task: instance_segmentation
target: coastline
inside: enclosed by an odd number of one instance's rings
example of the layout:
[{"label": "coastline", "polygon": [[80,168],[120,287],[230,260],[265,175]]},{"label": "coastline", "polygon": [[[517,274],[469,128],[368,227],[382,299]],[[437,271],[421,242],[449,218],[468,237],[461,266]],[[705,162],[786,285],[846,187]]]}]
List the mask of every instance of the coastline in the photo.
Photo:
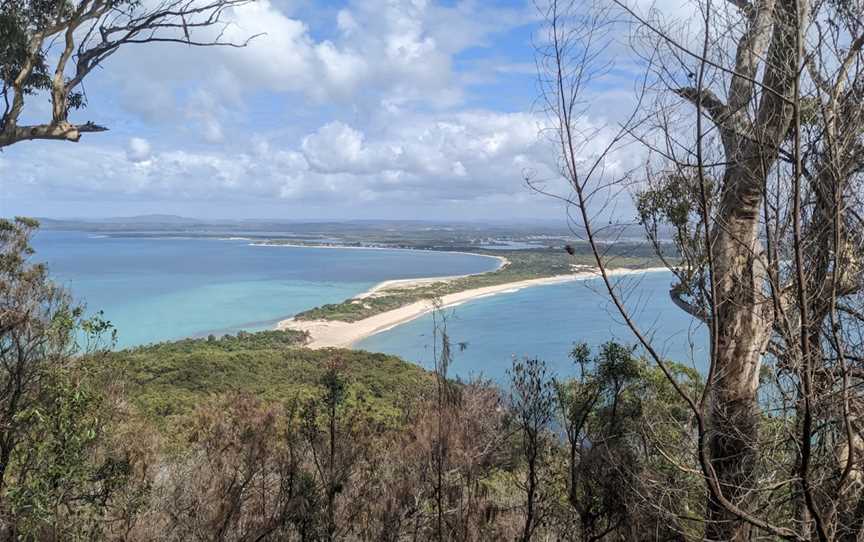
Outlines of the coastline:
[{"label": "coastline", "polygon": [[[409,288],[426,285],[437,282],[443,282],[468,277],[482,275],[488,273],[493,273],[501,270],[508,266],[510,262],[507,258],[500,256],[488,256],[500,260],[500,264],[495,270],[467,274],[417,278],[413,279],[394,279],[382,281],[366,291],[354,297],[354,299],[362,299],[371,297],[382,291],[389,289]],[[471,254],[464,251],[462,254]]]},{"label": "coastline", "polygon": [[[465,251],[455,251],[434,249],[378,246],[354,246],[330,244],[311,244],[307,245],[294,243],[276,243],[263,241],[261,242],[250,242],[248,246],[269,247],[314,248],[315,249],[343,249],[366,250],[404,251],[427,252],[431,252],[447,254],[458,254],[482,257],[500,260],[501,265],[494,270],[488,272],[493,272],[502,268],[509,264],[509,260],[502,256]],[[474,273],[476,274],[435,277],[429,277],[429,280],[455,278],[485,273],[486,272]],[[414,279],[403,279],[406,280],[416,280]],[[384,281],[383,284],[391,281]]]},{"label": "coastline", "polygon": [[[393,279],[382,281],[365,292],[357,295],[352,299],[362,299],[370,297],[381,291],[392,288],[411,287],[421,286],[427,284],[492,273],[499,271],[510,265],[510,261],[506,257],[488,254],[475,253],[464,251],[452,251],[428,249],[400,248],[365,246],[321,245],[307,245],[283,243],[253,242],[249,246],[280,247],[307,248],[336,249],[379,250],[388,250],[433,252],[445,254],[459,254],[489,258],[499,260],[499,265],[495,269],[474,273],[403,279]],[[286,319],[279,322],[279,326],[292,319]]]},{"label": "coastline", "polygon": [[[280,321],[276,328],[281,330],[290,329],[309,332],[310,336],[308,347],[313,349],[333,347],[348,348],[363,339],[405,323],[431,312],[434,308],[431,300],[422,300],[354,322],[347,322],[332,320],[309,320],[297,321],[291,318]],[[594,270],[492,285],[448,294],[440,298],[442,308],[452,307],[473,300],[500,294],[514,292],[526,288],[596,278],[600,275]],[[381,290],[395,286],[406,287],[432,281],[448,280],[439,278],[412,279],[382,282],[357,298],[367,297]],[[608,275],[629,275],[664,271],[668,271],[664,266],[644,269],[632,269],[624,268],[609,270]]]}]

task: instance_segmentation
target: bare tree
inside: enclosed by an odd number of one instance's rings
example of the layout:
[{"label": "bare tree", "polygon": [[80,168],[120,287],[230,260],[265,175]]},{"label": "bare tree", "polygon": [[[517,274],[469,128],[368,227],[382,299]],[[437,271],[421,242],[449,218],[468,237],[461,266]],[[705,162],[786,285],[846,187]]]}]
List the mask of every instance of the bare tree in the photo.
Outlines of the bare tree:
[{"label": "bare tree", "polygon": [[436,392],[437,428],[432,458],[435,475],[434,488],[436,520],[436,539],[440,541],[453,538],[449,534],[450,528],[444,524],[447,511],[445,480],[449,466],[450,431],[455,418],[456,396],[453,383],[448,378],[449,368],[453,360],[449,335],[447,329],[448,316],[439,298],[432,300],[434,309],[433,314],[433,351]]},{"label": "bare tree", "polygon": [[[860,358],[853,354],[861,347],[861,223],[862,137],[864,133],[864,27],[861,1],[756,0],[700,1],[691,3],[698,30],[691,35],[620,0],[584,5],[554,1],[544,8],[548,31],[538,57],[545,102],[560,151],[561,174],[573,191],[561,197],[576,208],[574,220],[590,244],[607,291],[620,314],[693,411],[700,432],[697,460],[708,490],[706,540],[748,540],[756,531],[794,540],[854,538],[861,528],[861,492],[852,482],[860,465],[862,441],[855,423],[860,397],[857,391]],[[596,240],[601,224],[597,218],[613,196],[637,182],[639,219],[677,279],[669,292],[676,304],[709,327],[708,385],[694,397],[675,383],[649,333],[635,324],[623,287],[606,273],[608,258]],[[590,151],[592,133],[580,128],[589,84],[609,68],[601,51],[612,45],[612,30],[627,32],[644,72],[634,113],[617,127],[599,152]],[[644,174],[610,171],[609,162],[626,144],[644,148]],[[665,254],[658,235],[661,224],[673,227],[676,254]],[[534,187],[549,194],[551,190],[533,180]],[[764,368],[771,373],[760,392]]]},{"label": "bare tree", "polygon": [[[0,93],[3,102],[0,120],[0,148],[25,140],[60,140],[77,142],[82,134],[105,131],[106,127],[90,122],[76,124],[69,121],[69,111],[85,106],[83,83],[88,75],[122,47],[131,44],[170,42],[196,46],[245,46],[249,40],[238,43],[225,40],[223,36],[227,26],[224,17],[228,10],[246,4],[252,0],[160,0],[156,2],[140,2],[128,0],[89,0],[61,1],[7,0],[0,5]],[[49,93],[52,107],[51,118],[42,124],[19,125],[27,96],[43,92]]]}]

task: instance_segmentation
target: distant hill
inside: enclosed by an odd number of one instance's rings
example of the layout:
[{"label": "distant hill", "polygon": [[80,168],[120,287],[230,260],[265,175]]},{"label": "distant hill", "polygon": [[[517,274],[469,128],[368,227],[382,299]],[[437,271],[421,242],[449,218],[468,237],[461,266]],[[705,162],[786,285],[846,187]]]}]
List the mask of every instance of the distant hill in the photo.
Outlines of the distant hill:
[{"label": "distant hill", "polygon": [[204,220],[168,214],[147,214],[124,217],[90,218],[65,218],[61,219],[42,217],[37,217],[40,222],[43,226],[73,224],[157,224],[161,225],[178,224],[200,224],[206,222]]},{"label": "distant hill", "polygon": [[94,222],[109,223],[123,223],[146,224],[198,224],[206,221],[198,219],[168,214],[146,214],[127,217],[115,217],[93,220]]}]

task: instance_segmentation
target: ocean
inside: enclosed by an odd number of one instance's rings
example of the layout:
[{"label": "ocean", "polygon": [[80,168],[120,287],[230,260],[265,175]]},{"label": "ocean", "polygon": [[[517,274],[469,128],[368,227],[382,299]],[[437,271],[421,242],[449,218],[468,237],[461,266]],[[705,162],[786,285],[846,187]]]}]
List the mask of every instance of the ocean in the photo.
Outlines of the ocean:
[{"label": "ocean", "polygon": [[[118,348],[182,338],[270,329],[280,320],[307,309],[352,297],[385,280],[477,273],[497,268],[498,260],[474,255],[425,251],[273,246],[257,246],[244,239],[109,236],[80,232],[40,231],[34,238],[35,260],[47,262],[53,278],[68,289],[91,313],[101,310],[118,331]],[[448,330],[456,355],[450,374],[465,379],[480,376],[505,384],[513,358],[536,357],[544,359],[553,373],[570,375],[575,369],[567,356],[575,342],[586,342],[595,347],[612,338],[626,344],[636,343],[596,279],[535,287],[479,299],[446,310]],[[671,273],[652,273],[623,279],[638,324],[654,336],[657,347],[667,358],[705,370],[706,330],[671,303],[668,295]],[[397,355],[428,368],[433,367],[433,318],[430,314],[362,340],[355,347]]]},{"label": "ocean", "polygon": [[[449,374],[466,380],[477,376],[505,384],[513,360],[529,357],[543,358],[551,372],[561,375],[573,374],[576,370],[568,356],[575,342],[585,342],[595,348],[612,339],[628,345],[635,344],[636,339],[624,324],[598,278],[529,288],[479,299],[444,310],[448,333],[455,354]],[[671,303],[668,292],[672,277],[667,271],[615,279],[621,280],[627,303],[639,325],[652,337],[655,347],[664,357],[706,372],[707,329]],[[434,367],[433,347],[434,319],[431,314],[364,339],[354,347],[393,354],[428,368]]]},{"label": "ocean", "polygon": [[83,303],[90,314],[100,310],[118,331],[118,348],[182,338],[271,328],[281,319],[325,303],[335,303],[358,294],[385,280],[486,272],[500,265],[496,259],[474,255],[425,251],[269,246],[255,246],[245,239],[188,238],[135,236],[108,236],[82,232],[38,231],[34,238],[35,260],[46,262],[54,280],[68,288],[77,301]]}]

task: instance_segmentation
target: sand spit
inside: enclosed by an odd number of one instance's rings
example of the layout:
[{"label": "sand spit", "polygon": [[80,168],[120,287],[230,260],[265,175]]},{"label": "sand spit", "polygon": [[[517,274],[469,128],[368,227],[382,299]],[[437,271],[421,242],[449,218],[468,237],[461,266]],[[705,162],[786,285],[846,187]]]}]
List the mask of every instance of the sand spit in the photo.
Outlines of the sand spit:
[{"label": "sand spit", "polygon": [[[310,338],[308,346],[312,348],[343,347],[347,348],[365,338],[417,318],[433,310],[433,305],[430,299],[416,302],[354,322],[346,322],[330,320],[301,320],[287,319],[278,323],[277,329],[295,329],[309,332]],[[473,300],[498,294],[514,292],[525,288],[595,278],[599,276],[595,269],[590,271],[580,271],[570,274],[518,281],[466,290],[442,296],[440,300],[443,307],[450,307]],[[433,282],[452,280],[452,278],[413,279],[383,282],[354,299],[361,299],[388,289],[399,288],[409,288]],[[608,271],[610,275],[638,274],[651,272],[666,271],[666,268],[630,269],[621,268]]]}]

